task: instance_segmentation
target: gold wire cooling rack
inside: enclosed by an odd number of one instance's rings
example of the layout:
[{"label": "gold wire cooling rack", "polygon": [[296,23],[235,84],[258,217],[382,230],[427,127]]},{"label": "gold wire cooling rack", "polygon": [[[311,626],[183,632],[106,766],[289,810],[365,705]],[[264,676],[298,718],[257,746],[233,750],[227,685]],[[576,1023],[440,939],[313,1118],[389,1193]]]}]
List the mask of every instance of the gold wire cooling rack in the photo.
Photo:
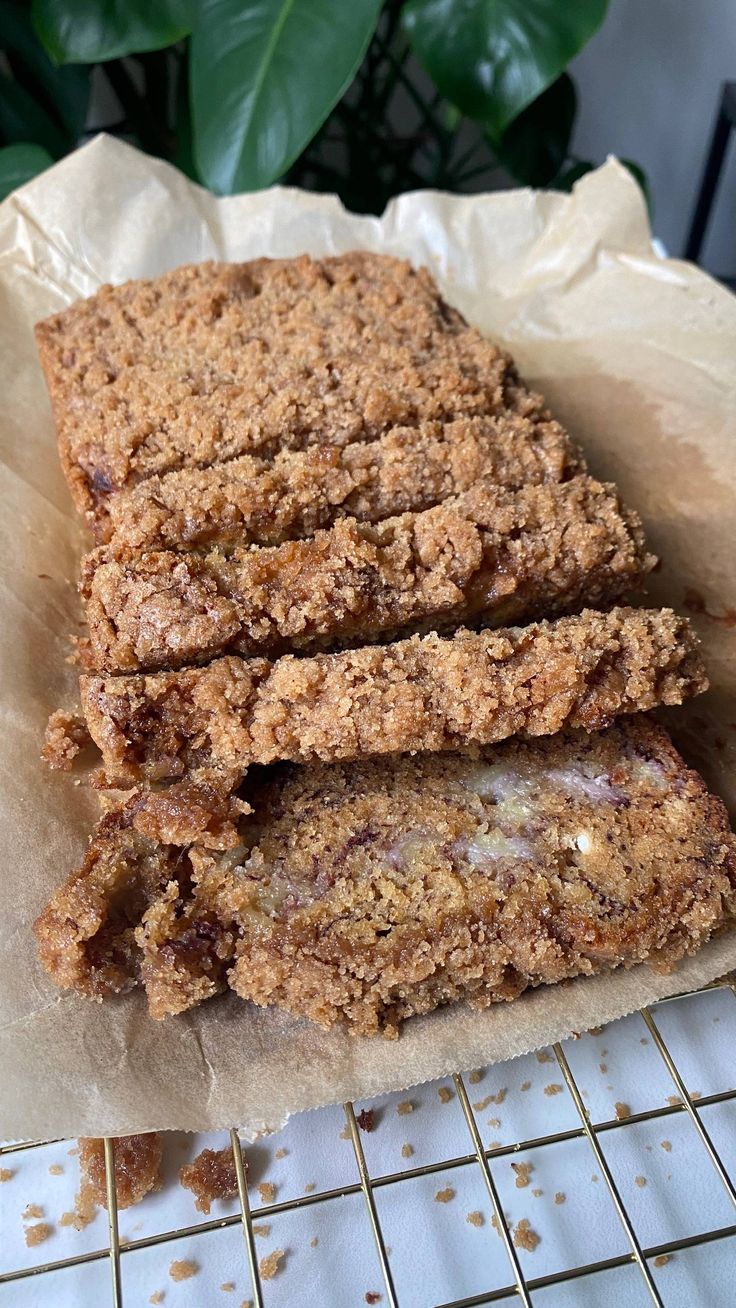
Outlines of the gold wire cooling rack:
[{"label": "gold wire cooling rack", "polygon": [[[640,1014],[677,1091],[678,1102],[594,1123],[583,1102],[581,1091],[561,1044],[553,1045],[553,1053],[580,1120],[577,1127],[488,1149],[484,1147],[462,1074],[452,1077],[469,1135],[468,1153],[405,1171],[370,1176],[353,1103],[343,1104],[348,1134],[354,1151],[359,1182],[302,1196],[261,1208],[251,1207],[240,1139],[235,1128],[230,1131],[238,1188],[240,1213],[125,1241],[120,1240],[114,1179],[115,1139],[104,1141],[108,1213],[109,1242],[105,1247],[57,1261],[0,1273],[0,1285],[100,1260],[110,1260],[110,1308],[128,1308],[123,1292],[121,1258],[137,1249],[168,1244],[183,1237],[242,1223],[246,1259],[251,1279],[254,1308],[264,1308],[264,1294],[255,1243],[254,1220],[304,1208],[349,1195],[362,1194],[383,1278],[383,1295],[390,1308],[401,1308],[374,1193],[380,1187],[465,1166],[479,1166],[508,1262],[508,1281],[483,1292],[443,1302],[438,1308],[470,1308],[509,1299],[531,1308],[533,1292],[613,1269],[632,1266],[638,1270],[642,1284],[652,1303],[666,1308],[653,1276],[649,1262],[736,1235],[736,1222],[645,1248],[637,1237],[633,1223],[598,1139],[602,1133],[620,1130],[632,1124],[686,1114],[705,1149],[717,1179],[736,1210],[736,1188],[701,1116],[703,1108],[736,1099],[736,1088],[698,1097],[689,1092],[652,1011],[678,999],[688,999],[702,991],[687,991],[642,1010]],[[489,1162],[518,1152],[577,1139],[586,1139],[607,1187],[628,1246],[628,1252],[533,1278],[525,1276]],[[36,1141],[3,1146],[0,1155],[41,1147],[54,1141]],[[705,990],[730,991],[736,999],[736,977],[730,976],[715,982]]]}]

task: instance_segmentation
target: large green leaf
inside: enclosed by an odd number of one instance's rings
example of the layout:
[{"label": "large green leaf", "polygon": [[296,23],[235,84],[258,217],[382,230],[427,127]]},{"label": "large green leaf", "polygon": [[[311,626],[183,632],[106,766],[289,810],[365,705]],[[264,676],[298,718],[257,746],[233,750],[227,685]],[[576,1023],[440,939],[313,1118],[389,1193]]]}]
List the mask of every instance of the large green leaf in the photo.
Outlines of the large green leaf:
[{"label": "large green leaf", "polygon": [[355,76],[377,22],[382,0],[204,0],[191,42],[191,94],[195,158],[200,175],[213,190],[222,193],[263,188],[282,175],[311,139]]},{"label": "large green leaf", "polygon": [[432,76],[439,90],[468,116],[483,122],[492,139],[496,141],[517,115],[559,77],[568,64],[600,26],[606,12],[607,0],[409,0],[403,11],[403,20],[416,55]]},{"label": "large green leaf", "polygon": [[568,74],[563,74],[512,122],[494,148],[498,159],[515,179],[525,185],[541,187],[548,185],[559,173],[566,158],[576,112],[576,91]]},{"label": "large green leaf", "polygon": [[52,59],[57,63],[92,63],[163,48],[174,43],[189,33],[198,7],[197,0],[32,0],[32,13],[35,29]]},{"label": "large green leaf", "polygon": [[0,200],[4,199],[8,194],[53,163],[51,156],[40,146],[29,143],[19,143],[0,149]]},{"label": "large green leaf", "polygon": [[68,139],[62,130],[44,109],[20,84],[0,71],[0,143],[13,144],[17,142],[34,142],[42,146],[54,157],[59,157],[67,151],[69,144]]},{"label": "large green leaf", "polygon": [[84,129],[90,92],[90,69],[82,67],[59,68],[51,62],[34,29],[28,7],[17,0],[0,0],[0,47],[6,51],[14,65],[18,60],[23,68],[28,89],[34,88],[38,98],[42,98],[48,111],[59,120],[70,136],[71,145]]}]

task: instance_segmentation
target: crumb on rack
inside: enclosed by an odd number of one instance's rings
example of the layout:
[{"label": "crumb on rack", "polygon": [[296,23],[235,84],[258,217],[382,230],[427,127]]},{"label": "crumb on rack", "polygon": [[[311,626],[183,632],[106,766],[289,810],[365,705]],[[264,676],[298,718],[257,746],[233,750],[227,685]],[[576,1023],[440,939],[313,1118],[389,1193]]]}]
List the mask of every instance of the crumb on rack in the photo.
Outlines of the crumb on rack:
[{"label": "crumb on rack", "polygon": [[591,1181],[594,1183],[598,1183],[599,1180],[599,1176],[595,1173],[594,1172],[591,1176]]},{"label": "crumb on rack", "polygon": [[397,1113],[400,1115],[407,1115],[413,1112],[414,1108],[414,1103],[410,1100],[404,1100],[397,1104]]},{"label": "crumb on rack", "polygon": [[375,1129],[375,1114],[373,1109],[362,1109],[356,1119],[359,1128],[368,1134]]},{"label": "crumb on rack", "polygon": [[277,1249],[262,1258],[259,1263],[259,1272],[263,1280],[272,1280],[277,1274],[286,1252],[282,1249]]},{"label": "crumb on rack", "polygon": [[554,1202],[556,1205],[560,1205],[566,1202],[566,1196],[564,1192],[556,1192],[554,1198]]},{"label": "crumb on rack", "polygon": [[661,1144],[661,1148],[666,1152],[672,1152],[672,1143],[668,1140],[664,1140],[660,1142]]},{"label": "crumb on rack", "polygon": [[437,1091],[440,1101],[444,1104],[449,1103],[454,1097],[454,1092],[445,1086],[440,1086]]},{"label": "crumb on rack", "polygon": [[64,1212],[59,1219],[59,1225],[63,1227],[73,1226],[75,1230],[80,1231],[93,1222],[97,1213],[98,1207],[89,1189],[83,1185],[75,1198],[75,1208],[71,1211]]},{"label": "crumb on rack", "polygon": [[531,1087],[532,1082],[527,1080],[522,1083],[520,1087],[520,1091],[524,1092],[528,1091]]},{"label": "crumb on rack", "polygon": [[316,1248],[318,1244],[318,1237],[316,1236],[311,1239],[310,1243],[310,1247],[312,1248]]},{"label": "crumb on rack", "polygon": [[506,1087],[499,1089],[496,1094],[489,1097],[489,1102],[499,1105],[503,1103],[506,1098],[508,1091]]},{"label": "crumb on rack", "polygon": [[381,1292],[373,1291],[367,1291],[364,1296],[366,1304],[374,1305],[380,1302],[382,1298]]},{"label": "crumb on rack", "polygon": [[489,1151],[497,1150],[503,1147],[501,1142],[497,1140],[490,1140],[488,1147]]},{"label": "crumb on rack", "polygon": [[470,1084],[476,1084],[480,1082],[482,1078],[483,1072],[482,1070],[473,1070],[468,1075],[468,1080]]},{"label": "crumb on rack", "polygon": [[601,1035],[603,1027],[599,1026],[594,1026],[596,1027],[591,1027],[588,1031],[589,1035],[597,1037]]},{"label": "crumb on rack", "polygon": [[665,1254],[661,1254],[656,1256],[654,1260],[654,1266],[658,1268],[663,1267],[667,1265],[671,1259],[671,1255]]},{"label": "crumb on rack", "polygon": [[414,1152],[413,1146],[407,1142],[402,1145],[401,1151],[402,1157],[407,1158],[411,1157]]},{"label": "crumb on rack", "polygon": [[15,1174],[15,1169],[2,1167],[0,1170],[0,1183],[10,1181]]},{"label": "crumb on rack", "polygon": [[316,1182],[308,1182],[304,1188],[304,1192],[308,1194],[314,1192],[316,1188]]},{"label": "crumb on rack", "polygon": [[608,1070],[608,1066],[604,1061],[599,1064],[599,1069],[601,1074],[605,1074]]},{"label": "crumb on rack", "polygon": [[268,1181],[259,1183],[257,1187],[262,1204],[270,1204],[275,1201],[277,1193],[277,1187],[275,1183]]},{"label": "crumb on rack", "polygon": [[532,1195],[536,1198],[542,1197],[543,1193],[542,1189],[538,1188],[534,1188],[532,1191]]},{"label": "crumb on rack", "polygon": [[280,1160],[287,1156],[289,1152],[288,1149],[282,1147],[277,1149],[275,1153],[275,1159]]},{"label": "crumb on rack", "polygon": [[456,1192],[451,1186],[449,1186],[436,1192],[435,1196],[435,1201],[441,1203],[446,1204],[454,1199]]},{"label": "crumb on rack", "polygon": [[199,1264],[194,1260],[187,1259],[183,1260],[175,1260],[170,1263],[169,1270],[169,1274],[172,1280],[179,1282],[187,1280],[198,1274],[200,1270]]},{"label": "crumb on rack", "polygon": [[466,1213],[466,1222],[475,1227],[479,1228],[483,1226],[485,1220],[483,1214],[479,1209]]},{"label": "crumb on rack", "polygon": [[551,1053],[548,1050],[544,1049],[536,1052],[536,1058],[538,1062],[543,1064],[547,1063],[551,1063],[554,1061]]},{"label": "crumb on rack", "polygon": [[44,1215],[43,1207],[34,1203],[29,1203],[26,1207],[22,1214],[23,1220],[36,1219],[42,1218]]},{"label": "crumb on rack", "polygon": [[501,1124],[501,1119],[496,1117],[488,1119],[488,1124],[492,1129],[498,1129]]},{"label": "crumb on rack", "polygon": [[693,1102],[699,1100],[702,1096],[702,1092],[696,1090],[690,1091],[690,1098]]},{"label": "crumb on rack", "polygon": [[675,1095],[671,1095],[666,1097],[666,1103],[671,1106],[681,1106],[683,1101],[679,1096]]},{"label": "crumb on rack", "polygon": [[347,1123],[342,1129],[339,1134],[339,1138],[343,1140],[351,1140],[351,1135],[350,1130]]},{"label": "crumb on rack", "polygon": [[491,1103],[495,1101],[493,1095],[488,1095],[481,1100],[474,1102],[473,1107],[478,1111],[484,1111]]},{"label": "crumb on rack", "polygon": [[164,1300],[164,1292],[160,1290],[157,1290],[150,1295],[149,1299],[149,1303],[153,1305],[160,1305]]},{"label": "crumb on rack", "polygon": [[564,1086],[559,1083],[550,1083],[544,1087],[544,1094],[550,1097],[555,1096],[563,1092]]},{"label": "crumb on rack", "polygon": [[264,1238],[268,1238],[271,1230],[271,1225],[268,1223],[253,1223],[252,1230],[253,1228],[254,1235]]},{"label": "crumb on rack", "polygon": [[640,1188],[644,1188],[647,1184],[647,1178],[642,1175],[637,1175],[635,1178],[635,1184]]},{"label": "crumb on rack", "polygon": [[531,1172],[534,1170],[532,1163],[518,1163],[512,1162],[510,1165],[515,1174],[515,1182],[516,1188],[524,1188],[529,1185]]},{"label": "crumb on rack", "polygon": [[616,1119],[621,1120],[628,1118],[631,1114],[630,1106],[626,1102],[616,1101],[614,1105]]},{"label": "crumb on rack", "polygon": [[514,1246],[528,1251],[533,1253],[540,1242],[540,1236],[531,1228],[529,1220],[524,1218],[517,1223],[512,1234]]},{"label": "crumb on rack", "polygon": [[237,1177],[233,1152],[229,1145],[219,1150],[203,1149],[191,1162],[181,1167],[178,1173],[180,1184],[195,1194],[195,1209],[208,1215],[211,1210],[211,1201],[232,1199],[238,1194]]},{"label": "crumb on rack", "polygon": [[64,1171],[64,1167],[59,1164],[51,1164],[48,1168],[49,1174],[55,1176],[62,1175]]},{"label": "crumb on rack", "polygon": [[53,1228],[47,1223],[41,1222],[25,1228],[25,1242],[28,1247],[33,1247],[40,1244],[51,1236]]},{"label": "crumb on rack", "polygon": [[225,1282],[220,1285],[220,1290],[224,1292],[232,1292],[236,1289],[235,1282],[229,1281],[230,1282]]}]

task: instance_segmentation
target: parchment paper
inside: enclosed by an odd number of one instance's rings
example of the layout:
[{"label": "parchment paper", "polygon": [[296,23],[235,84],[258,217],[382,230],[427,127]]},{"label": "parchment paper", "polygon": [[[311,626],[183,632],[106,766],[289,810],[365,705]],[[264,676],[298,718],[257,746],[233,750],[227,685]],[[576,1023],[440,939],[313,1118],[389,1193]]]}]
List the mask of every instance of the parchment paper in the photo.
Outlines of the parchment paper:
[{"label": "parchment paper", "polygon": [[102,136],[25,187],[0,206],[0,413],[3,471],[0,487],[0,746],[2,870],[0,884],[0,1135],[10,1138],[243,1126],[254,1131],[300,1109],[373,1094],[512,1056],[631,1011],[648,1001],[706,982],[736,965],[736,934],[723,936],[665,979],[644,968],[541,990],[482,1014],[457,1006],[408,1023],[398,1042],[357,1040],[224,997],[178,1018],[154,1024],[137,993],[100,1006],[58,992],[36,961],[29,925],[51,892],[80,858],[97,809],[91,797],[64,777],[45,774],[37,757],[47,713],[75,696],[75,673],[66,663],[68,633],[78,618],[73,582],[81,540],[57,460],[51,417],[31,332],[32,323],[107,282],[159,273],[182,262],[345,251],[358,246],[400,255],[430,266],[449,299],[486,333],[509,344],[521,367],[584,446],[596,473],[614,477],[644,517],[653,546],[665,561],[651,588],[654,602],[701,603],[716,617],[694,617],[705,643],[714,689],[674,717],[688,756],[728,800],[736,799],[736,701],[733,552],[736,533],[736,448],[734,426],[736,299],[698,270],[653,255],[643,200],[629,175],[613,160],[581,181],[571,197],[522,191],[462,198],[426,192],[400,198],[380,220],[350,216],[331,198],[278,189],[246,197],[214,199],[168,166]]}]

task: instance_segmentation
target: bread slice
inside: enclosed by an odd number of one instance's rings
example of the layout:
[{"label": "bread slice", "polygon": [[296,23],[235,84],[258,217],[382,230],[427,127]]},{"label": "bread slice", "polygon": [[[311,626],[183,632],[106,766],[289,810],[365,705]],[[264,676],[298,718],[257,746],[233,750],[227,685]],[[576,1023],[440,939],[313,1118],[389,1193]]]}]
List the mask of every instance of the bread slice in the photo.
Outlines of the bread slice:
[{"label": "bread slice", "polygon": [[305,541],[291,541],[274,548],[235,548],[201,553],[150,552],[129,561],[99,561],[99,552],[89,556],[82,572],[82,592],[86,599],[92,664],[96,669],[117,672],[176,667],[227,652],[270,655],[364,644],[415,631],[446,630],[474,620],[492,626],[612,603],[640,583],[655,559],[646,553],[639,518],[622,507],[615,488],[581,475],[566,483],[531,486],[512,493],[482,484],[433,508],[368,525],[347,519]]},{"label": "bread slice", "polygon": [[563,481],[585,469],[584,460],[562,428],[554,421],[534,421],[511,412],[495,417],[477,417],[394,428],[375,441],[311,447],[303,451],[282,450],[271,462],[247,455],[202,469],[187,468],[146,479],[127,492],[110,497],[107,525],[111,537],[105,556],[124,559],[142,551],[189,549],[206,545],[273,545],[310,535],[345,516],[369,523],[410,511],[420,511],[472,487],[478,479],[512,489],[527,484]]},{"label": "bread slice", "polygon": [[507,409],[544,420],[548,417],[540,400],[521,386],[508,356],[486,340],[443,301],[430,275],[398,260],[364,251],[322,259],[262,259],[240,264],[206,263],[178,268],[155,279],[102,287],[96,294],[37,325],[36,336],[57,425],[61,459],[77,508],[91,520],[104,519],[110,496],[150,476],[185,467],[203,467],[247,453],[272,458],[279,451],[376,439],[393,427],[497,413]]},{"label": "bread slice", "polygon": [[135,828],[136,798],[101,822],[84,866],[55,895],[35,925],[41,960],[58,984],[98,998],[142,981],[154,1017],[180,1012],[230,986],[245,998],[329,1025],[342,1020],[358,1035],[395,1034],[403,1018],[461,999],[482,1007],[537,985],[645,961],[667,969],[727,923],[736,910],[736,846],[723,805],[684,764],[661,726],[637,716],[594,735],[575,730],[535,741],[513,740],[477,751],[301,768],[291,765],[252,771],[241,794],[252,810],[240,819],[240,843],[227,850],[163,845]]},{"label": "bread slice", "polygon": [[598,730],[620,715],[678,702],[708,687],[696,639],[688,621],[667,610],[618,609],[605,614],[593,611],[525,627],[481,632],[460,631],[451,638],[415,637],[391,645],[299,659],[289,656],[272,663],[227,656],[203,667],[145,675],[80,678],[82,705],[91,736],[101,750],[108,784],[126,786],[145,780],[160,783],[208,769],[242,774],[250,764],[286,759],[302,762],[338,760],[405,751],[448,750],[492,743],[514,734],[548,735],[568,725]]}]

